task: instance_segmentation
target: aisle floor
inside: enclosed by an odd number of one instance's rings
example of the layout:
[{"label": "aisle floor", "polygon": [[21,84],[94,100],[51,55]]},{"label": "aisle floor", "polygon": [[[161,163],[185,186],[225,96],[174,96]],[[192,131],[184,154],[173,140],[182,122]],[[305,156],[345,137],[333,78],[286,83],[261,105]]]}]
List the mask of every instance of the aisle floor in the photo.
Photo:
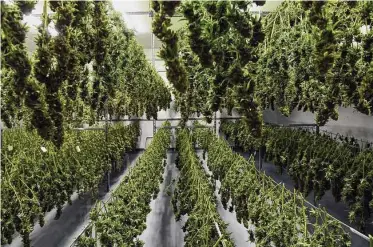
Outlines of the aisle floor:
[{"label": "aisle floor", "polygon": [[167,154],[167,163],[164,174],[164,181],[160,186],[160,190],[156,199],[151,201],[151,208],[152,210],[148,216],[146,222],[147,228],[139,238],[145,242],[145,247],[183,247],[184,233],[181,228],[184,222],[176,222],[171,202],[172,194],[176,184],[173,181],[179,176],[179,172],[175,165],[175,160],[177,155],[175,152],[169,151]]}]

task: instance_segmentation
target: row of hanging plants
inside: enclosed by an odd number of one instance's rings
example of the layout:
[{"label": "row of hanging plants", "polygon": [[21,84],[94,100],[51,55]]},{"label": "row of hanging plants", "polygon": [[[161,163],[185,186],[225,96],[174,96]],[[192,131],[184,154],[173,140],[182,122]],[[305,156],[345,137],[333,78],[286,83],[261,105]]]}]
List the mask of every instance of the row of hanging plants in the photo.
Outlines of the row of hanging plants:
[{"label": "row of hanging plants", "polygon": [[188,217],[183,229],[186,234],[184,239],[185,245],[190,247],[197,246],[235,246],[228,233],[226,225],[220,217],[217,211],[216,201],[217,199],[214,193],[214,188],[215,184],[212,184],[200,163],[192,144],[192,137],[187,129],[180,129],[177,134],[177,147],[178,155],[176,165],[180,171],[180,175],[177,184],[172,201],[175,214],[176,220],[180,220],[182,215]]},{"label": "row of hanging plants", "polygon": [[[173,50],[173,57],[177,57],[181,66],[187,72],[182,76],[187,83],[186,90],[180,91],[176,86],[176,102],[184,120],[194,113],[203,113],[207,121],[211,123],[213,113],[224,107],[231,108],[235,107],[242,115],[246,117],[248,126],[260,136],[261,114],[258,110],[258,106],[253,94],[255,86],[253,79],[255,74],[254,63],[257,59],[258,44],[263,40],[264,36],[261,30],[261,23],[259,18],[254,16],[247,11],[251,5],[251,1],[209,1],[205,2],[193,1],[184,1],[173,6],[180,5],[174,12],[180,13],[187,21],[186,25],[177,32],[170,27],[170,16],[166,19],[157,18],[153,23],[153,30],[156,34],[158,30],[166,32],[164,26],[177,37],[180,49]],[[176,79],[169,77],[169,81],[173,83]],[[157,5],[152,9],[157,13]],[[173,69],[166,66],[167,72]],[[226,94],[233,97],[227,99]],[[246,100],[241,100],[244,96]],[[167,42],[164,42],[166,48]]]},{"label": "row of hanging plants", "polygon": [[[149,118],[157,119],[157,115],[158,111],[167,109],[170,107],[171,95],[163,80],[147,60],[143,51],[143,47],[139,45],[132,32],[127,39],[127,41],[118,40],[118,43],[113,45],[121,47],[122,53],[119,58],[123,63],[122,70],[113,75],[116,80],[120,80],[119,86],[115,90],[115,97],[109,98],[108,105],[108,109],[109,113],[112,118],[117,118],[121,116],[136,116],[140,117],[145,114],[148,120]],[[120,18],[117,24],[121,23]],[[124,76],[119,75],[123,73]]]},{"label": "row of hanging plants", "polygon": [[[372,33],[371,22],[373,10],[373,3],[368,1],[315,1],[285,1],[273,12],[261,19],[248,11],[254,5],[263,5],[264,1],[200,1],[165,2],[153,1],[153,8],[155,15],[153,23],[153,31],[163,43],[160,55],[165,60],[168,79],[174,86],[177,105],[184,119],[195,113],[203,113],[208,121],[216,110],[227,108],[229,113],[235,108],[245,119],[246,126],[257,136],[261,135],[262,119],[262,111],[269,108],[277,109],[287,117],[294,110],[309,111],[315,113],[316,123],[323,126],[329,119],[338,119],[338,106],[352,106],[364,114],[372,114],[373,102],[373,86],[371,77],[372,55]],[[176,14],[185,18],[180,32],[172,27],[171,17]],[[204,88],[204,96],[208,91],[207,97],[196,96],[200,91],[195,88]]]},{"label": "row of hanging plants", "polygon": [[176,32],[171,27],[171,17],[176,13],[176,8],[180,5],[181,1],[160,1],[152,0],[151,5],[153,12],[153,18],[152,27],[154,35],[162,42],[162,46],[160,49],[159,56],[164,60],[166,68],[166,74],[169,81],[177,91],[181,93],[185,93],[187,86],[187,76],[186,68],[183,66],[179,57],[179,43],[178,45],[179,38]]},{"label": "row of hanging plants", "polygon": [[278,247],[297,246],[329,246],[334,247],[347,246],[351,245],[349,236],[337,221],[333,219],[322,209],[310,209],[305,206],[305,201],[302,195],[295,191],[292,193],[284,187],[284,185],[276,184],[271,178],[260,172],[256,169],[253,158],[247,160],[238,154],[233,152],[227,142],[208,130],[198,129],[194,132],[195,141],[208,153],[207,164],[212,173],[214,178],[221,181],[221,187],[219,191],[221,195],[223,205],[225,208],[236,212],[237,220],[243,224],[248,229],[250,241],[255,243],[256,246],[274,246]]},{"label": "row of hanging plants", "polygon": [[342,200],[349,208],[349,220],[355,223],[359,226],[360,230],[364,231],[365,226],[373,211],[373,148],[367,148],[361,151],[358,142],[352,138],[332,137],[325,134],[317,134],[306,130],[298,129],[274,127],[265,127],[263,133],[266,133],[259,139],[254,139],[239,121],[233,122],[222,122],[221,130],[228,138],[246,150],[258,150],[261,146],[265,146],[266,150],[266,159],[278,167],[281,173],[285,168],[293,180],[295,187],[307,197],[313,190],[315,202],[319,201],[325,194],[326,191],[331,190],[334,197],[337,202]]},{"label": "row of hanging plants", "polygon": [[316,112],[316,122],[320,125],[324,125],[330,118],[334,120],[338,119],[338,106],[353,106],[363,114],[372,114],[373,104],[373,86],[371,78],[372,40],[371,20],[373,7],[372,2],[366,1],[355,2],[341,1],[322,1],[318,2],[308,1],[296,2],[286,1],[275,11],[264,18],[263,27],[266,34],[265,42],[261,47],[258,69],[259,73],[257,79],[258,89],[257,94],[263,108],[277,108],[287,117],[294,109]]},{"label": "row of hanging plants", "polygon": [[175,102],[176,109],[181,115],[183,122],[186,122],[191,115],[195,114],[199,117],[202,113],[209,123],[212,121],[212,113],[209,109],[207,100],[209,95],[210,82],[212,78],[212,73],[208,73],[206,69],[200,64],[198,58],[192,51],[189,44],[187,35],[187,29],[182,27],[177,33],[179,37],[180,52],[181,56],[181,60],[183,64],[188,70],[187,77],[188,87],[185,93],[176,93]]},{"label": "row of hanging plants", "polygon": [[[167,159],[166,152],[170,144],[171,130],[164,128],[160,128],[156,133],[150,145],[136,163],[129,171],[113,194],[109,202],[103,204],[99,202],[91,212],[90,217],[92,225],[95,229],[96,236],[92,236],[82,235],[78,241],[78,246],[95,246],[95,238],[104,246],[143,246],[143,244],[138,238],[146,228],[146,216],[151,212],[150,203],[152,199],[157,197],[159,190],[159,185],[163,180],[164,169]],[[162,126],[167,128],[171,124],[167,122]]]},{"label": "row of hanging plants", "polygon": [[1,32],[2,37],[1,48],[2,55],[1,58],[1,77],[2,85],[1,96],[2,100],[1,109],[1,118],[6,126],[11,127],[16,122],[24,117],[25,112],[22,106],[27,105],[33,112],[31,119],[35,124],[38,120],[46,122],[45,126],[38,126],[41,133],[45,132],[49,128],[48,124],[48,120],[43,107],[40,92],[40,88],[30,76],[32,71],[31,61],[30,61],[25,44],[26,35],[28,30],[27,26],[23,22],[23,15],[31,12],[37,1],[16,1],[12,4],[8,4],[3,1],[1,3],[1,21],[2,25]]},{"label": "row of hanging plants", "polygon": [[[64,129],[72,125],[76,126],[82,123],[88,123],[92,124],[100,118],[110,115],[110,118],[119,118],[125,116],[141,116],[145,114],[149,118],[156,118],[159,110],[168,108],[171,98],[169,90],[162,79],[148,62],[142,48],[137,42],[133,33],[125,25],[120,13],[116,12],[108,1],[45,1],[42,16],[42,23],[38,28],[38,34],[36,38],[36,50],[32,60],[28,57],[25,42],[28,27],[22,23],[23,13],[30,12],[34,6],[23,7],[24,3],[33,1],[2,2],[2,22],[4,26],[2,33],[5,42],[1,45],[2,53],[2,79],[4,86],[2,93],[3,102],[8,104],[2,104],[2,119],[8,128],[19,124],[21,119],[23,125],[36,129],[41,137],[46,140],[50,140],[58,147],[62,146],[64,139]],[[57,36],[52,36],[49,31],[54,26],[57,32]]]},{"label": "row of hanging plants", "polygon": [[3,202],[1,209],[1,238],[2,244],[10,244],[16,231],[22,235],[24,246],[31,246],[30,237],[35,221],[39,221],[40,226],[44,226],[44,214],[57,207],[56,220],[60,217],[65,202],[71,203],[71,196],[76,191],[80,194],[90,192],[94,197],[98,191],[98,187],[106,172],[110,170],[110,159],[118,159],[123,156],[123,153],[131,150],[136,147],[138,137],[140,133],[139,122],[127,126],[117,125],[108,128],[109,139],[105,141],[105,132],[99,130],[81,131],[67,130],[65,141],[59,150],[52,142],[43,140],[35,131],[27,131],[23,129],[11,129],[2,131],[1,168],[1,194]]}]

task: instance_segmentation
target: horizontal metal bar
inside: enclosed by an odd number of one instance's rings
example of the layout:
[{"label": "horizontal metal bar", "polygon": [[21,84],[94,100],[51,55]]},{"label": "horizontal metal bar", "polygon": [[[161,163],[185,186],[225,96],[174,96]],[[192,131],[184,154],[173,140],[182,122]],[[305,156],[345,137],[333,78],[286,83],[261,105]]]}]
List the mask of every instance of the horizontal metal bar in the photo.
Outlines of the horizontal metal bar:
[{"label": "horizontal metal bar", "polygon": [[[158,126],[160,127],[156,127],[156,129],[179,129],[183,127],[178,126]],[[214,128],[211,126],[186,126],[185,128],[189,129],[202,128]]]},{"label": "horizontal metal bar", "polygon": [[[133,11],[125,12],[125,14],[130,15],[146,15],[152,17],[153,15],[153,11],[151,10],[149,11]],[[263,11],[253,10],[249,10],[249,13],[256,14],[261,14],[265,15],[270,13],[273,11]],[[174,17],[179,18],[184,17],[184,15],[177,13],[172,16],[173,19]]]},{"label": "horizontal metal bar", "polygon": [[128,11],[130,12],[125,12],[125,14],[130,15],[145,15],[150,16],[152,15],[152,11]]},{"label": "horizontal metal bar", "polygon": [[283,126],[296,127],[315,127],[319,126],[317,124],[307,123],[296,123],[292,124],[285,125]]},{"label": "horizontal metal bar", "polygon": [[[110,120],[107,120],[109,122],[121,122],[136,121],[152,121],[154,120],[142,119],[114,119]],[[97,122],[105,122],[106,120],[97,120]]]},{"label": "horizontal metal bar", "polygon": [[[146,15],[150,17],[154,16],[153,15],[153,11],[152,10],[150,11],[133,11],[125,12],[125,14],[134,16],[137,15],[141,16]],[[176,14],[171,17],[182,17],[184,16],[180,14]]]},{"label": "horizontal metal bar", "polygon": [[[156,62],[163,61],[165,60],[161,59],[155,59],[154,61]],[[154,47],[154,49],[159,49],[162,47]],[[153,60],[152,59],[148,59],[147,61],[152,62]],[[151,49],[150,47],[149,49]]]},{"label": "horizontal metal bar", "polygon": [[[154,121],[173,121],[182,120],[182,118],[158,118],[158,119]],[[225,119],[230,120],[234,120],[241,119],[241,117],[218,117],[220,118],[216,118],[216,120],[221,120]],[[204,118],[202,117],[190,117],[192,118],[188,118],[188,120],[193,121],[204,120]]]},{"label": "horizontal metal bar", "polygon": [[215,119],[219,120],[239,120],[243,118],[241,117],[220,117]]},{"label": "horizontal metal bar", "polygon": [[72,130],[80,131],[89,130],[105,130],[105,128],[93,127],[89,128],[73,128]]},{"label": "horizontal metal bar", "polygon": [[[117,119],[107,120],[109,122],[118,122],[135,121],[154,121],[153,119],[144,119],[140,118],[142,119]],[[157,118],[159,119],[155,119],[155,121],[174,121],[182,120],[182,118]],[[226,120],[224,119],[231,120],[238,120],[242,118],[240,117],[218,117],[220,118],[216,118],[216,120]],[[202,117],[191,117],[193,118],[189,118],[187,119],[191,121],[204,120],[204,118]],[[105,122],[106,120],[97,120],[97,122]]]},{"label": "horizontal metal bar", "polygon": [[[139,16],[147,16],[152,17],[153,15],[153,11],[129,11],[124,13],[128,15],[134,16],[138,15]],[[273,12],[269,11],[251,11],[249,10],[250,13],[255,14],[261,14],[265,15]],[[32,13],[31,16],[40,17],[44,14],[42,13]],[[180,18],[184,17],[184,16],[180,14],[176,14],[171,17],[173,18]],[[50,16],[54,16],[56,14],[52,12],[51,12],[47,14]]]},{"label": "horizontal metal bar", "polygon": [[[266,122],[264,122],[265,125],[275,126],[282,127],[315,127],[318,125],[314,124],[307,124],[309,123],[301,124],[287,124],[289,125],[281,124]],[[243,118],[241,117],[233,117],[231,118],[223,118],[221,119],[234,120],[239,120]]]}]

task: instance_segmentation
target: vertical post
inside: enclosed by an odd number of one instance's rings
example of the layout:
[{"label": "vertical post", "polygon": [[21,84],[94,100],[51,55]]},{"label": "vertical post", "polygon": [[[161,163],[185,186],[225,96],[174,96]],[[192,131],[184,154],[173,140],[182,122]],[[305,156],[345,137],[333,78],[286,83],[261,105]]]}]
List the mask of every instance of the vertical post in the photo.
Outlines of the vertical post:
[{"label": "vertical post", "polygon": [[[0,119],[0,149],[1,151],[3,147],[2,142],[3,144],[3,123]],[[2,169],[0,171],[0,177],[4,176],[3,175],[1,171]]]},{"label": "vertical post", "polygon": [[[3,146],[2,145],[3,139],[1,138],[3,138],[2,134],[3,136],[3,123],[4,122],[0,121],[0,150],[1,150]],[[1,175],[1,170],[0,173]]]},{"label": "vertical post", "polygon": [[127,154],[125,152],[123,155],[123,164],[122,164],[124,169],[122,170],[126,169],[127,165],[126,158]]},{"label": "vertical post", "polygon": [[217,127],[217,116],[215,115],[217,115],[215,111],[214,116],[214,130],[216,134],[218,134]]},{"label": "vertical post", "polygon": [[260,146],[259,151],[259,170],[262,170],[263,158],[262,160],[263,154],[263,146]]},{"label": "vertical post", "polygon": [[361,141],[361,151],[365,149],[366,147],[365,148],[363,139],[359,140]]},{"label": "vertical post", "polygon": [[318,124],[316,127],[316,134],[318,135],[320,133],[320,129]]},{"label": "vertical post", "polygon": [[[155,64],[155,53],[154,49],[155,43],[155,37],[153,31],[151,34],[151,55],[152,65],[156,71]],[[156,131],[156,121],[157,120],[153,119],[153,136],[155,135]],[[154,14],[152,10],[149,11],[149,16],[151,19],[151,24],[153,21],[153,16]],[[149,4],[151,4],[151,1],[149,1]]]},{"label": "vertical post", "polygon": [[[107,152],[109,151],[108,148],[108,99],[106,99],[105,102],[105,138],[106,146],[107,158],[107,162],[111,164],[112,165],[110,162],[110,154]],[[110,190],[110,170],[108,170],[107,173],[107,184],[106,189],[108,193]]]}]

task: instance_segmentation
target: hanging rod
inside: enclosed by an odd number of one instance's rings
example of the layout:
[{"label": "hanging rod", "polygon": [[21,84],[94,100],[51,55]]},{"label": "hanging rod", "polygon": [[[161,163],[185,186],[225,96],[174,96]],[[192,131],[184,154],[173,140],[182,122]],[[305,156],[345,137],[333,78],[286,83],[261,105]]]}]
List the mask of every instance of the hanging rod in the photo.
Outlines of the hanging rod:
[{"label": "hanging rod", "polygon": [[[179,129],[183,127],[178,126],[159,126],[161,127],[156,127],[156,129]],[[211,126],[185,126],[185,128],[189,129],[204,128],[214,128]]]},{"label": "hanging rod", "polygon": [[86,128],[73,128],[72,130],[78,131],[91,130],[105,130],[105,128],[93,127],[90,127]]},{"label": "hanging rod", "polygon": [[[125,12],[125,14],[130,15],[146,15],[150,17],[154,16],[153,15],[153,11],[151,10],[149,11],[133,11]],[[272,11],[267,11],[253,10],[249,10],[249,13],[254,14],[266,15],[270,13],[272,13]],[[176,13],[176,14],[172,16],[172,18],[175,17],[177,18],[184,17],[182,14]]]},{"label": "hanging rod", "polygon": [[[158,118],[156,119],[118,119],[114,119],[110,120],[109,118],[108,122],[118,122],[135,121],[175,121],[182,120],[182,118]],[[232,120],[237,120],[242,118],[240,117],[219,117],[215,119],[218,120],[225,120],[223,119]],[[187,119],[193,121],[204,120],[204,118],[202,117],[191,117],[193,118],[189,118]],[[106,120],[97,120],[97,122],[103,122]]]}]

